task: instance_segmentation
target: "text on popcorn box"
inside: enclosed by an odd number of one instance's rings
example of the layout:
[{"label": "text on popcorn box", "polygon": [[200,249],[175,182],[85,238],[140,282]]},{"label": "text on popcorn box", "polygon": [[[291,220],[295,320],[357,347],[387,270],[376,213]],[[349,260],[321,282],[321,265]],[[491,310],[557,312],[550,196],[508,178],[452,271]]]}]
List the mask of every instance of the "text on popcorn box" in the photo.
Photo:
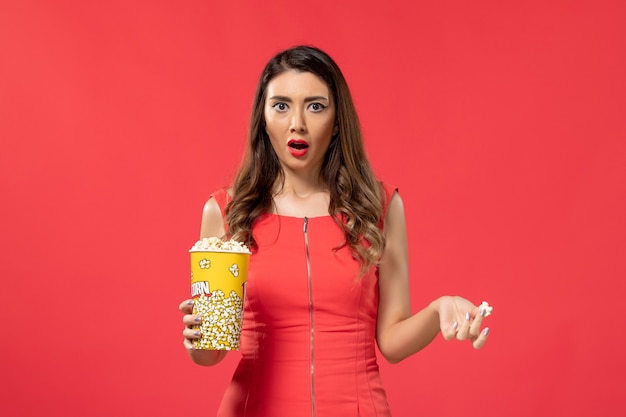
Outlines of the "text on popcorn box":
[{"label": "text on popcorn box", "polygon": [[212,294],[210,292],[210,287],[209,282],[205,281],[199,281],[197,282],[193,282],[191,286],[191,291],[192,297],[196,297],[202,294],[208,295]]}]

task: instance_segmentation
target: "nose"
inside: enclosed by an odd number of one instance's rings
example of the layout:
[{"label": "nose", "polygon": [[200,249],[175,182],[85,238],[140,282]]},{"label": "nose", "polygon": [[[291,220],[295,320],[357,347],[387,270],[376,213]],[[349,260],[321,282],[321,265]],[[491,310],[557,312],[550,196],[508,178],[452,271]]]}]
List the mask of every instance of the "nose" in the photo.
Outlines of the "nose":
[{"label": "nose", "polygon": [[293,111],[291,118],[289,131],[293,133],[298,132],[305,132],[306,130],[306,124],[305,122],[303,113],[300,111]]}]

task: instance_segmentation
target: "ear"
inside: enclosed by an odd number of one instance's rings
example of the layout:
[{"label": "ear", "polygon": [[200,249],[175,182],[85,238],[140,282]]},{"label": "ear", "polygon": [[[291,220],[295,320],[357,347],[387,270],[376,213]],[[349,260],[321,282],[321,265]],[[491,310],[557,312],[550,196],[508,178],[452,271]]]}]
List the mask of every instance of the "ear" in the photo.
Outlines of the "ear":
[{"label": "ear", "polygon": [[339,127],[338,124],[335,124],[332,136],[336,136],[337,135],[339,131]]}]

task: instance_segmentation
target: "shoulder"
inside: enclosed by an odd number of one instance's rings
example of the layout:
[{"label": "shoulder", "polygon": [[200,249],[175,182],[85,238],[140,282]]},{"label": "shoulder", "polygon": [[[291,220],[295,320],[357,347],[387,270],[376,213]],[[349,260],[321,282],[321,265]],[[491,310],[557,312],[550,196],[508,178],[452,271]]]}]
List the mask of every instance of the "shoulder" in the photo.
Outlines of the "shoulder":
[{"label": "shoulder", "polygon": [[224,187],[217,190],[210,194],[209,198],[205,204],[205,209],[214,209],[218,208],[224,218],[225,214],[225,209],[228,204],[232,199],[232,189]]},{"label": "shoulder", "polygon": [[391,228],[400,227],[400,229],[405,228],[405,220],[404,205],[397,186],[381,181],[379,181],[383,200],[383,212],[380,219],[379,228],[388,236]]},{"label": "shoulder", "polygon": [[209,197],[204,206],[202,213],[201,237],[222,236],[225,231],[225,225],[224,221],[225,215],[225,208],[232,198],[228,189],[225,187],[214,191]]},{"label": "shoulder", "polygon": [[213,192],[209,197],[207,204],[211,203],[218,205],[223,212],[227,204],[232,200],[231,191],[227,187],[223,187]]},{"label": "shoulder", "polygon": [[387,207],[394,195],[398,193],[398,187],[394,185],[392,185],[383,181],[379,181],[379,184],[383,193],[384,193],[384,204],[385,208]]},{"label": "shoulder", "polygon": [[[383,221],[388,215],[389,211],[397,212],[398,203],[403,211],[402,202],[399,193],[398,187],[382,181],[379,181],[379,183],[383,200],[383,210],[382,217]],[[392,203],[392,202],[396,201],[393,206],[397,208],[392,208]]]}]

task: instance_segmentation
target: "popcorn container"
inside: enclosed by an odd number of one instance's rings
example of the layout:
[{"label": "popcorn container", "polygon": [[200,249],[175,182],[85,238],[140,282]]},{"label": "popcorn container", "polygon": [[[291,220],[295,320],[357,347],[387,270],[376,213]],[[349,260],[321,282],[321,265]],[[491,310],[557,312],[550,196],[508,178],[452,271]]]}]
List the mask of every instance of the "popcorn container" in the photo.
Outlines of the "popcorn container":
[{"label": "popcorn container", "polygon": [[199,314],[202,318],[202,323],[193,329],[201,332],[201,338],[194,340],[194,349],[217,350],[239,350],[240,338],[243,314],[243,304],[250,253],[244,245],[240,245],[238,252],[231,249],[203,249],[197,244],[190,250],[191,272],[191,291],[194,302],[193,314]]}]

